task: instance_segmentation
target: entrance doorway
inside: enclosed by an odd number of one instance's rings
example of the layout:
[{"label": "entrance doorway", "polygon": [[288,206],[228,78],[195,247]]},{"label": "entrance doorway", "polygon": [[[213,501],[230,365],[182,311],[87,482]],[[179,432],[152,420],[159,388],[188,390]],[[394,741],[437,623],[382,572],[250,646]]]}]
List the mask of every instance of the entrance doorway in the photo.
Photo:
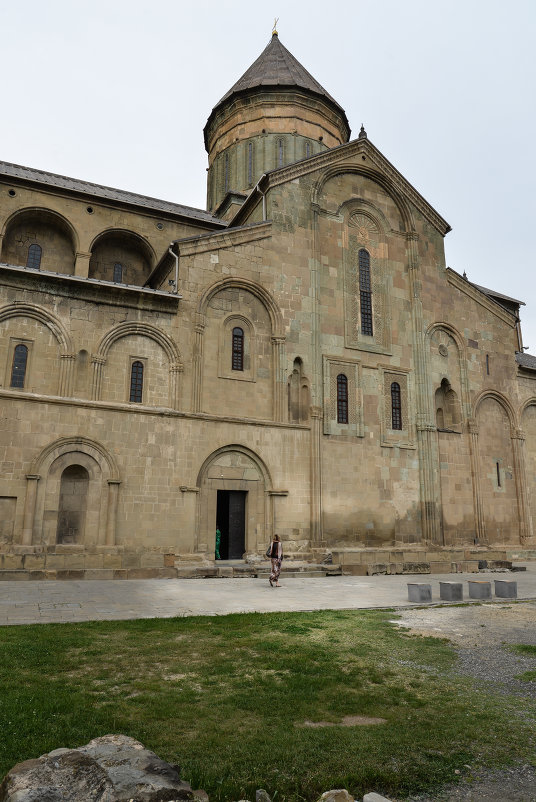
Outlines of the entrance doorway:
[{"label": "entrance doorway", "polygon": [[245,512],[247,491],[235,491],[217,490],[217,503],[216,526],[220,530],[221,536],[219,553],[222,560],[242,559],[245,549]]}]

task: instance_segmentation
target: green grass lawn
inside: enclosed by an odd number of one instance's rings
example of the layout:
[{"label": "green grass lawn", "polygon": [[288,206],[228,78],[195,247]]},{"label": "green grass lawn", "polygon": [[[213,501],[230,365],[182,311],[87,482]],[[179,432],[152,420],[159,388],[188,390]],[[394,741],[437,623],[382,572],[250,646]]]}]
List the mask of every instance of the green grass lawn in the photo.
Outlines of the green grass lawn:
[{"label": "green grass lawn", "polygon": [[[275,801],[315,800],[324,789],[344,787],[357,796],[369,790],[402,796],[455,779],[454,770],[479,764],[499,766],[515,760],[528,761],[535,751],[528,702],[491,697],[470,682],[449,674],[456,656],[445,641],[410,636],[389,623],[394,614],[383,611],[325,611],[312,613],[256,614],[133,621],[3,627],[0,631],[0,775],[15,763],[61,746],[76,747],[101,734],[122,733],[135,737],[167,761],[180,763],[183,779],[208,791],[211,801],[254,798],[255,788],[264,787]],[[346,727],[338,725],[345,716],[383,717],[384,724]],[[304,722],[332,722],[333,726],[314,728],[303,726]],[[516,705],[524,707],[524,719],[516,716]]]}]

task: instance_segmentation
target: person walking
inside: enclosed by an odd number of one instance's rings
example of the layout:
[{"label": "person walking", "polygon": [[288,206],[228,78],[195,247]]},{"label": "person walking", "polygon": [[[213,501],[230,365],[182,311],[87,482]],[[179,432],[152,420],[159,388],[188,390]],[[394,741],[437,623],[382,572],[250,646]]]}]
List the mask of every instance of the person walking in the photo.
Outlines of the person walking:
[{"label": "person walking", "polygon": [[269,551],[271,560],[271,571],[269,579],[270,585],[273,587],[280,587],[279,580],[283,555],[283,550],[281,540],[279,535],[275,534],[274,538],[271,542]]}]

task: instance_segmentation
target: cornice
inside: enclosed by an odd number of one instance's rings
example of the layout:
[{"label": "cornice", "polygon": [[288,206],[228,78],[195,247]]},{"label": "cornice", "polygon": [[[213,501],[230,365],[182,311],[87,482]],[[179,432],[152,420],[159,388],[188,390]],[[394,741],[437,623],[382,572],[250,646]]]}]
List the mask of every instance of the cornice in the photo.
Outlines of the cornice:
[{"label": "cornice", "polygon": [[220,250],[233,247],[271,237],[271,229],[272,225],[271,221],[264,221],[264,222],[252,224],[232,229],[226,229],[223,231],[208,235],[203,235],[199,237],[176,240],[180,257],[215,250]]},{"label": "cornice", "polygon": [[154,311],[176,313],[179,304],[180,296],[174,293],[128,285],[123,285],[71,275],[33,270],[27,268],[0,263],[0,272],[3,287],[12,287],[27,292],[46,293],[55,296],[74,298],[89,302]]},{"label": "cornice", "polygon": [[486,295],[475,287],[472,283],[460,276],[448,266],[446,270],[448,282],[476,302],[512,327],[515,327],[517,320],[515,315],[507,311],[497,303],[493,301]]},{"label": "cornice", "polygon": [[[328,167],[343,166],[360,169],[361,165],[349,164],[349,160],[358,156],[366,156],[378,172],[389,180],[396,190],[410,201],[443,237],[450,231],[451,227],[426,200],[367,138],[362,137],[328,150],[287,166],[267,173],[265,177],[268,190],[287,182]],[[254,200],[255,193],[253,191],[237,214],[237,219],[243,219]],[[367,169],[362,166],[362,171],[374,181],[374,170]]]}]

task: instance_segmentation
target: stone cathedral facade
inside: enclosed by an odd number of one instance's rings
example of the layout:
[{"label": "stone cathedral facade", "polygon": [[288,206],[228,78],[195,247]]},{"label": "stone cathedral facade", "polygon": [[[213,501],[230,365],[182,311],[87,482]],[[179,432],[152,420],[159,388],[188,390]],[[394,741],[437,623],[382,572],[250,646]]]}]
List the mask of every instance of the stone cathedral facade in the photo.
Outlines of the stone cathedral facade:
[{"label": "stone cathedral facade", "polygon": [[[483,554],[493,558],[534,548],[536,449],[536,358],[523,353],[519,317],[520,302],[474,284],[445,265],[444,240],[450,226],[369,140],[363,128],[353,140],[344,110],[283,46],[275,32],[263,53],[212,110],[203,133],[209,161],[206,211],[0,162],[0,572],[3,578],[171,576],[245,569],[259,559],[275,531],[281,535],[290,559],[319,563],[329,553],[351,573],[379,563],[401,571],[408,562],[428,563],[437,570],[472,568]],[[215,561],[215,529],[221,530],[220,559]]]}]

